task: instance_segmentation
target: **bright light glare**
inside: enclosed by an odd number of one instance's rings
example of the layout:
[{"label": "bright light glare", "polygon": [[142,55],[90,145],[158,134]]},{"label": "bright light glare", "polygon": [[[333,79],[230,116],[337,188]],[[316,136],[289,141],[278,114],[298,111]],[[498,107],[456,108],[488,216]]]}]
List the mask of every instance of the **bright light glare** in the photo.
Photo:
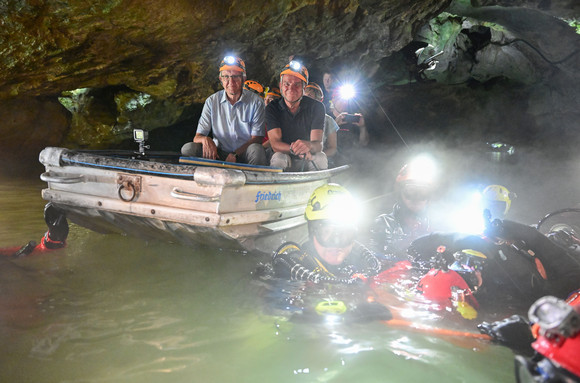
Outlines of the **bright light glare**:
[{"label": "bright light glare", "polygon": [[301,68],[301,64],[297,61],[293,61],[295,60],[291,61],[289,65],[291,69],[295,71],[299,71]]},{"label": "bright light glare", "polygon": [[345,84],[339,88],[339,97],[345,100],[349,100],[355,97],[356,93],[356,91],[353,85],[351,84]]},{"label": "bright light glare", "polygon": [[355,226],[359,223],[361,216],[361,204],[358,204],[353,197],[346,195],[337,197],[329,207],[330,220],[337,224],[342,225],[348,225]]},{"label": "bright light glare", "polygon": [[225,60],[223,61],[229,65],[233,65],[235,62],[235,57],[233,56],[227,56],[223,59]]},{"label": "bright light glare", "polygon": [[325,315],[324,320],[325,324],[328,325],[334,325],[338,324],[342,322],[342,318],[340,315],[336,315],[328,314],[330,315]]},{"label": "bright light glare", "polygon": [[482,196],[480,192],[473,192],[457,210],[452,216],[452,223],[456,230],[461,232],[473,234],[479,234],[483,232],[485,228],[485,222],[483,214]]},{"label": "bright light glare", "polygon": [[420,180],[426,182],[431,182],[436,178],[437,167],[433,158],[425,154],[417,157],[412,160],[409,164],[409,171],[410,179]]}]

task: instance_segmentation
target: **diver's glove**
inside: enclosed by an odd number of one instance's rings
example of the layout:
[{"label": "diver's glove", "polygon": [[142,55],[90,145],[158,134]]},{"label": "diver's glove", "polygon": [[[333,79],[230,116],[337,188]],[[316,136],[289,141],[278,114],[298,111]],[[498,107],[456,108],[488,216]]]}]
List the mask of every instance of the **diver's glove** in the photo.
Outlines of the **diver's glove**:
[{"label": "diver's glove", "polygon": [[483,322],[477,326],[481,333],[489,335],[494,341],[511,349],[515,352],[527,356],[531,356],[534,352],[534,351],[530,344],[535,340],[528,322],[524,317],[518,315],[514,315],[501,321],[496,321],[491,323],[487,322]]}]

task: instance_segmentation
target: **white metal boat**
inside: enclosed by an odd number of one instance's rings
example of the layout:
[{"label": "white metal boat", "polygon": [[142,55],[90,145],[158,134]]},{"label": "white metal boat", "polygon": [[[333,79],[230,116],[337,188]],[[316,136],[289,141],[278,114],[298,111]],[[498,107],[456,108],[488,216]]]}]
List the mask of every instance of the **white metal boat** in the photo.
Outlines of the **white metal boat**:
[{"label": "white metal boat", "polygon": [[233,164],[195,158],[180,158],[177,154],[151,153],[144,155],[129,151],[75,151],[62,148],[47,147],[40,154],[40,162],[47,168],[40,178],[49,184],[42,192],[42,197],[64,211],[69,220],[79,225],[101,233],[125,233],[149,239],[158,239],[225,248],[270,252],[286,240],[302,241],[307,233],[303,213],[308,198],[313,190],[348,168],[347,166],[322,171],[291,173],[268,167]]}]

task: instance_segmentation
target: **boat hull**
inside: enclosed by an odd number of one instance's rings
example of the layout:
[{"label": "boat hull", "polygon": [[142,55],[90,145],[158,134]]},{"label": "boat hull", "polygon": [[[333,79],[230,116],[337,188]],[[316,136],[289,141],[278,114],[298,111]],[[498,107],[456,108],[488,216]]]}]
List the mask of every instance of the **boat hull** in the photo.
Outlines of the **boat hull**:
[{"label": "boat hull", "polygon": [[244,250],[271,252],[280,244],[287,240],[300,241],[305,239],[307,232],[303,213],[308,198],[314,189],[330,181],[332,177],[344,171],[347,167],[315,172],[295,173],[268,172],[263,169],[254,170],[250,167],[235,169],[212,166],[181,164],[174,158],[170,160],[136,159],[127,154],[101,154],[93,152],[78,152],[60,148],[45,148],[39,158],[47,170],[41,177],[49,186],[42,191],[42,196],[65,212],[70,221],[100,233],[124,233],[142,238],[174,241],[190,245],[199,245]]}]

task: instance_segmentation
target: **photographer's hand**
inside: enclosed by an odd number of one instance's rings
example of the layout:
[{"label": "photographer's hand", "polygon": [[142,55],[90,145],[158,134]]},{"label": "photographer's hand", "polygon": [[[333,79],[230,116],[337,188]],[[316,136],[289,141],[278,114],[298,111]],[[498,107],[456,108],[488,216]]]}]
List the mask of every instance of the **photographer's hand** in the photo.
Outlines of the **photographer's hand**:
[{"label": "photographer's hand", "polygon": [[366,128],[364,116],[360,113],[356,113],[355,115],[360,116],[359,121],[353,123],[359,127],[360,134],[359,135],[359,145],[364,147],[368,145],[370,140],[367,128]]},{"label": "photographer's hand", "polygon": [[364,117],[361,113],[356,113],[353,115],[358,116],[359,116],[359,120],[352,123],[360,127],[361,129],[366,127]]},{"label": "photographer's hand", "polygon": [[340,125],[344,125],[346,123],[345,118],[348,113],[344,112],[341,112],[335,119],[336,123],[340,126]]}]

